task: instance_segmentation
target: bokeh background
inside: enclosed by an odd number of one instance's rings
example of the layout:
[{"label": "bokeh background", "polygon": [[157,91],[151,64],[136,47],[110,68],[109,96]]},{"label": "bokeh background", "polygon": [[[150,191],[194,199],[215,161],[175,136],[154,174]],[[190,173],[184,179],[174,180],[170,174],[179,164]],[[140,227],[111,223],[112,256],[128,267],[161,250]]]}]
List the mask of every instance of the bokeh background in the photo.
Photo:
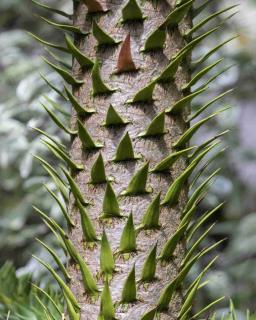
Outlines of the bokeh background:
[{"label": "bokeh background", "polygon": [[[50,107],[58,109],[56,92],[50,91],[41,77],[40,73],[57,85],[61,85],[61,80],[43,64],[41,57],[45,50],[27,32],[28,30],[52,42],[61,40],[59,32],[42,23],[39,14],[50,17],[49,13],[33,8],[30,0],[1,0],[0,9],[0,137],[0,267],[9,261],[13,264],[18,278],[30,273],[35,278],[47,282],[52,280],[30,256],[35,254],[47,261],[53,263],[47,254],[41,248],[33,238],[39,237],[56,249],[60,256],[64,259],[55,242],[54,238],[33,212],[32,204],[38,206],[60,221],[59,209],[53,200],[43,187],[42,183],[54,189],[53,185],[34,157],[35,153],[53,162],[40,140],[40,136],[34,131],[33,126],[45,129],[62,141],[68,141],[68,137],[58,130],[50,120],[41,106],[42,102]],[[230,128],[230,133],[224,136],[224,144],[229,147],[215,160],[214,165],[222,170],[206,198],[200,205],[198,215],[224,201],[225,205],[217,214],[218,223],[203,244],[211,243],[225,237],[229,238],[218,250],[219,259],[208,274],[209,285],[201,289],[201,293],[197,300],[198,307],[211,300],[223,295],[227,297],[225,301],[217,307],[219,314],[227,311],[231,297],[238,312],[238,319],[245,319],[246,309],[256,312],[256,152],[256,0],[236,0],[241,5],[233,11],[239,11],[232,19],[228,20],[217,36],[209,38],[194,54],[195,59],[221,41],[239,34],[238,38],[225,46],[214,55],[213,60],[224,57],[221,68],[232,67],[213,82],[210,87],[210,93],[194,102],[194,104],[202,103],[233,87],[233,92],[217,103],[215,107],[231,106],[233,107],[199,130],[194,141],[198,143],[205,140],[211,135]],[[71,12],[71,0],[51,0],[43,2]],[[234,4],[233,0],[213,1],[207,10],[212,11],[217,8]],[[62,117],[68,121],[68,106],[61,104]],[[206,261],[198,263],[191,274],[192,279],[195,272],[203,268]],[[1,283],[0,284],[0,320],[1,316]],[[219,20],[214,20],[213,25],[217,24]],[[203,177],[208,176],[206,170]]]}]

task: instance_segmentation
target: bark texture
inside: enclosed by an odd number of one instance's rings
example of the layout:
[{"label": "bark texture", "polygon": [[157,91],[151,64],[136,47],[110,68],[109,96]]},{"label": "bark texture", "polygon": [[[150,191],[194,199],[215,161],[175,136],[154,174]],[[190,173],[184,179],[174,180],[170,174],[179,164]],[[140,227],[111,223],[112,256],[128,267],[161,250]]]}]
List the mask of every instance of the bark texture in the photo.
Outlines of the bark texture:
[{"label": "bark texture", "polygon": [[[73,73],[86,81],[83,85],[74,89],[74,93],[82,105],[95,108],[97,112],[81,120],[94,140],[104,144],[103,148],[92,151],[83,150],[82,144],[78,136],[72,141],[71,156],[78,163],[83,163],[85,170],[75,173],[74,177],[84,196],[91,203],[87,209],[100,239],[104,228],[115,256],[116,272],[110,282],[111,293],[114,303],[120,300],[125,279],[135,263],[136,269],[136,280],[140,279],[142,267],[149,252],[157,242],[157,252],[159,252],[168,239],[176,230],[180,220],[180,213],[187,199],[187,188],[183,189],[178,204],[173,209],[162,205],[160,216],[161,229],[152,231],[141,231],[137,236],[137,250],[127,259],[121,254],[117,254],[122,232],[128,216],[132,211],[135,225],[139,225],[148,205],[159,192],[164,196],[170,183],[186,168],[186,159],[179,159],[169,173],[148,174],[148,187],[152,186],[153,192],[136,196],[120,196],[134,174],[148,160],[150,169],[172,151],[172,145],[186,129],[184,114],[175,116],[165,115],[167,133],[160,137],[138,137],[139,133],[146,129],[153,118],[182,97],[181,88],[189,79],[188,67],[184,64],[179,68],[174,81],[163,85],[157,84],[153,96],[155,100],[151,103],[126,104],[127,100],[132,99],[134,95],[160,73],[172,58],[186,43],[180,33],[191,25],[188,17],[176,28],[167,32],[166,46],[163,51],[144,53],[140,51],[143,47],[148,36],[164,19],[174,6],[174,1],[157,1],[157,7],[154,1],[144,1],[139,3],[146,20],[121,24],[120,20],[122,16],[121,10],[125,3],[121,0],[110,0],[103,4],[110,10],[103,14],[87,14],[87,7],[82,1],[74,3],[74,25],[86,31],[91,31],[94,18],[101,28],[117,41],[123,41],[130,34],[131,52],[137,71],[115,74],[122,44],[100,48],[91,32],[87,37],[76,35],[76,42],[80,49],[93,60],[97,57],[101,63],[101,75],[106,84],[118,90],[109,95],[92,96],[91,91],[92,87],[91,70],[83,71],[75,60],[73,64]],[[119,305],[116,310],[116,318],[122,320],[138,320],[146,312],[154,307],[163,289],[177,274],[181,260],[184,255],[184,244],[181,243],[175,251],[175,258],[169,263],[157,263],[156,281],[146,285],[137,283],[137,302],[126,305]],[[89,184],[91,168],[99,154],[101,152],[104,160],[107,176],[113,178],[112,186],[118,198],[123,218],[101,219],[103,199],[106,187],[105,183],[95,185]],[[79,213],[71,196],[69,209],[76,226],[70,231],[70,237],[96,278],[100,289],[103,287],[103,278],[99,276],[100,270],[100,243],[92,248],[84,244]],[[81,313],[81,320],[96,320],[99,314],[100,300],[93,299],[85,293],[80,274],[75,265],[71,263],[68,268],[73,280],[71,286],[82,308]],[[113,162],[118,143],[127,131],[130,135],[135,153],[141,155],[139,159],[131,161]],[[102,127],[110,103],[122,117],[130,121],[127,125],[116,127]],[[160,314],[159,319],[176,319],[181,306],[182,294],[177,294],[172,301],[168,312]],[[75,128],[77,116],[73,111],[72,124]]]}]

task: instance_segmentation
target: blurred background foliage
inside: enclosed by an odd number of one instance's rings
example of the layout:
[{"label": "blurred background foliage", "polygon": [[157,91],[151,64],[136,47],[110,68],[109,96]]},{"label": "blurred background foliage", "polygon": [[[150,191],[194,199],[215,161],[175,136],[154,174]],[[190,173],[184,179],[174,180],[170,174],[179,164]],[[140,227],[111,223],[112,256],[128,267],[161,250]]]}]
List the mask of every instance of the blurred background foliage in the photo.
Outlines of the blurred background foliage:
[{"label": "blurred background foliage", "polygon": [[[33,212],[32,203],[62,222],[58,207],[41,184],[45,184],[53,190],[55,188],[33,155],[42,155],[54,163],[41,141],[41,136],[34,131],[32,127],[39,127],[63,142],[68,142],[68,137],[58,130],[42,108],[41,102],[53,108],[59,108],[53,103],[58,101],[57,94],[49,88],[41,77],[40,73],[57,86],[61,86],[61,80],[42,63],[43,48],[27,34],[28,30],[51,42],[61,40],[59,32],[46,26],[35,13],[46,13],[32,7],[31,0],[1,0],[0,5],[0,49],[1,53],[0,64],[1,75],[0,80],[0,204],[0,264],[6,275],[6,267],[10,268],[10,276],[16,287],[18,279],[28,278],[30,273],[45,286],[51,279],[30,256],[33,253],[54,265],[50,257],[36,242],[33,238],[38,237],[55,248],[61,257],[65,259],[55,242],[54,238]],[[232,131],[224,136],[224,144],[229,146],[214,162],[213,166],[223,168],[206,198],[201,202],[198,215],[210,210],[220,202],[226,203],[216,216],[218,223],[203,244],[212,243],[223,238],[228,238],[215,253],[219,254],[219,259],[208,274],[209,284],[201,289],[201,294],[197,300],[197,307],[201,306],[211,299],[219,298],[223,293],[227,298],[223,304],[218,306],[217,315],[229,313],[229,298],[232,298],[237,310],[237,319],[246,319],[246,309],[250,309],[252,313],[256,311],[256,202],[256,151],[255,147],[256,127],[256,113],[255,109],[256,93],[255,87],[256,79],[256,1],[244,0],[232,20],[228,20],[217,36],[208,39],[194,54],[195,59],[221,41],[239,33],[240,37],[225,46],[212,57],[212,61],[225,57],[221,68],[232,67],[211,83],[208,95],[194,102],[195,106],[204,102],[233,87],[235,91],[214,105],[214,109],[228,105],[233,107],[199,130],[194,141],[197,144],[206,140],[214,134],[221,132],[228,128]],[[71,0],[52,0],[43,2],[71,12]],[[213,1],[208,10],[213,12],[216,8],[234,4],[232,0]],[[195,266],[191,276],[204,267],[209,257]],[[19,291],[6,294],[14,301],[19,295]],[[202,179],[209,173],[212,165],[203,172]],[[62,103],[61,107],[67,111],[69,106]],[[7,310],[0,303],[0,320],[2,310]],[[64,113],[62,118],[68,121],[68,117]],[[15,269],[10,265],[5,261],[11,261]],[[0,288],[4,281],[0,276]],[[236,319],[229,314],[228,319]]]}]

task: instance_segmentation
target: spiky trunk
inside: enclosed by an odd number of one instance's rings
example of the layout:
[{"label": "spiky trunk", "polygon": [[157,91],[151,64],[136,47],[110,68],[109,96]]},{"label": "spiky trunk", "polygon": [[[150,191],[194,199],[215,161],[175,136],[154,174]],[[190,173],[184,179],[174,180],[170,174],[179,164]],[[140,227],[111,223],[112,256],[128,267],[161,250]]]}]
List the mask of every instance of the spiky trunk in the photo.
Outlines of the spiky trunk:
[{"label": "spiky trunk", "polygon": [[[89,13],[86,1],[74,2],[74,25],[87,32],[91,32],[95,23],[117,43],[99,45],[97,38],[97,30],[85,36],[76,34],[76,44],[91,60],[99,62],[101,79],[110,90],[100,90],[100,80],[92,77],[92,70],[82,70],[80,65],[74,60],[72,73],[85,81],[82,85],[73,87],[74,94],[79,102],[84,106],[95,109],[96,113],[79,118],[94,141],[103,146],[87,149],[82,134],[75,137],[72,143],[71,151],[72,159],[84,165],[84,170],[72,173],[83,195],[89,204],[86,209],[95,229],[99,241],[83,242],[84,236],[75,199],[70,197],[70,212],[75,225],[70,232],[70,237],[97,280],[99,289],[103,288],[106,277],[100,266],[101,239],[104,229],[114,255],[115,270],[109,277],[109,286],[113,302],[121,302],[116,309],[115,315],[116,319],[140,319],[144,313],[155,308],[163,289],[178,273],[184,253],[184,244],[180,242],[170,260],[157,262],[156,275],[140,282],[144,264],[151,250],[157,245],[157,258],[170,237],[178,228],[187,197],[187,189],[184,185],[178,202],[172,207],[168,205],[159,206],[159,201],[163,201],[171,182],[183,172],[186,166],[186,159],[179,159],[169,172],[148,172],[173,151],[172,145],[187,128],[183,118],[187,110],[175,114],[164,114],[165,110],[183,97],[181,87],[191,78],[188,69],[189,55],[176,74],[175,81],[163,83],[157,82],[152,96],[133,103],[132,100],[138,92],[159,76],[169,63],[170,58],[176,55],[186,43],[182,35],[190,26],[189,13],[178,27],[167,27],[165,47],[142,52],[146,40],[152,32],[162,25],[166,17],[175,8],[175,1],[145,1],[141,6],[142,18],[121,21],[124,4],[121,0],[102,2],[103,11],[108,8],[109,12]],[[96,320],[100,312],[100,301],[85,291],[76,265],[71,263],[69,269],[72,279],[71,287],[81,306],[81,319]],[[127,302],[123,289],[128,275],[135,265],[137,295]],[[182,292],[180,291],[171,302],[169,309],[160,314],[160,319],[176,319],[182,303]],[[101,153],[108,181],[92,182],[91,171]],[[145,189],[134,188],[130,194],[123,194],[132,178],[146,163],[145,172],[138,178],[142,181],[148,175]],[[127,237],[136,229],[136,245],[120,244],[127,220],[131,213],[133,218]],[[142,225],[143,219],[148,207],[155,200],[154,214],[157,222],[158,209],[160,212],[159,225]],[[116,125],[115,121],[106,124],[110,104],[125,122]],[[116,196],[120,212],[111,212],[111,196],[105,190],[111,186]],[[157,130],[140,135],[146,131],[153,118],[163,113],[163,117],[156,124]],[[77,113],[73,111],[72,120],[73,128],[76,129]],[[127,132],[131,140],[131,145],[129,139],[120,144]],[[109,210],[103,208],[104,199],[110,206]],[[117,148],[122,151],[123,156],[118,157]],[[159,38],[155,41],[161,46]],[[130,155],[132,148],[135,156]],[[136,14],[132,9],[131,15]]]}]

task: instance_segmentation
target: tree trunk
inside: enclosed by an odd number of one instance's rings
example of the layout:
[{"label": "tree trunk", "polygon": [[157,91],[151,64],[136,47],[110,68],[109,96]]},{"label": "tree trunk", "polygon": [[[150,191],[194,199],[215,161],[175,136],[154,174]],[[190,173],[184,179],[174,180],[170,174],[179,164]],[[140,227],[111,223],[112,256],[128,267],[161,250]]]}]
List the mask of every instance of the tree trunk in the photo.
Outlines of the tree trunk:
[{"label": "tree trunk", "polygon": [[[164,287],[177,275],[184,252],[184,243],[180,243],[176,248],[174,257],[169,262],[157,262],[156,279],[147,283],[139,282],[144,263],[149,253],[157,243],[157,256],[166,242],[177,229],[180,221],[180,214],[186,202],[187,196],[187,186],[183,188],[177,204],[173,207],[165,205],[160,207],[160,228],[152,230],[141,230],[136,232],[136,249],[129,252],[120,252],[120,240],[129,216],[132,212],[135,229],[139,226],[147,208],[154,198],[161,192],[161,201],[173,180],[183,172],[186,165],[186,159],[179,159],[168,173],[148,173],[147,188],[153,191],[134,195],[122,195],[134,174],[148,161],[150,170],[172,152],[172,145],[185,130],[184,113],[175,115],[165,114],[165,131],[164,135],[148,136],[138,136],[141,132],[145,131],[153,118],[171,106],[183,96],[181,88],[189,80],[188,61],[182,64],[175,77],[175,81],[162,84],[157,83],[153,95],[153,101],[133,103],[126,103],[131,99],[166,67],[171,59],[186,43],[181,33],[190,27],[190,20],[188,16],[179,24],[179,28],[168,29],[164,50],[141,52],[149,34],[157,28],[174,7],[175,1],[150,1],[144,1],[139,4],[145,17],[142,21],[121,22],[123,1],[117,0],[104,3],[109,12],[88,14],[88,8],[83,1],[74,3],[74,25],[85,31],[91,31],[93,19],[97,22],[98,26],[119,43],[97,47],[97,41],[91,32],[88,36],[76,35],[76,45],[95,62],[96,56],[100,64],[100,73],[103,80],[108,87],[116,90],[107,94],[92,94],[92,70],[83,70],[74,59],[73,66],[73,73],[85,81],[83,85],[73,88],[74,95],[83,106],[96,109],[96,113],[80,118],[93,140],[103,144],[102,148],[86,151],[79,136],[72,141],[71,152],[72,159],[84,165],[84,170],[72,173],[84,197],[90,204],[86,207],[88,214],[94,225],[98,239],[101,239],[104,229],[115,257],[115,271],[109,279],[109,286],[114,304],[120,302],[124,284],[129,273],[135,264],[137,287],[137,302],[116,304],[116,319],[139,320],[145,312],[154,308]],[[100,291],[104,285],[104,277],[100,272],[100,241],[90,245],[84,242],[79,212],[72,195],[69,206],[71,216],[75,224],[69,235],[95,277]],[[91,184],[91,169],[101,152],[103,158],[106,174],[117,197],[122,217],[102,218],[103,202],[107,183]],[[87,294],[83,286],[80,273],[75,264],[69,264],[69,271],[72,277],[71,289],[75,294],[81,307],[81,320],[97,320],[100,312],[100,299],[96,299]],[[119,161],[113,161],[121,139],[128,131],[135,154],[135,159]],[[171,302],[168,310],[160,313],[159,319],[176,319],[182,304],[182,293],[176,295]],[[110,103],[121,117],[130,122],[117,126],[103,126]],[[74,110],[72,116],[72,126],[76,128],[77,114]],[[129,55],[129,33],[132,62]],[[126,38],[125,47],[121,46]],[[125,147],[128,153],[128,143]],[[123,59],[119,58],[120,51]]]}]

